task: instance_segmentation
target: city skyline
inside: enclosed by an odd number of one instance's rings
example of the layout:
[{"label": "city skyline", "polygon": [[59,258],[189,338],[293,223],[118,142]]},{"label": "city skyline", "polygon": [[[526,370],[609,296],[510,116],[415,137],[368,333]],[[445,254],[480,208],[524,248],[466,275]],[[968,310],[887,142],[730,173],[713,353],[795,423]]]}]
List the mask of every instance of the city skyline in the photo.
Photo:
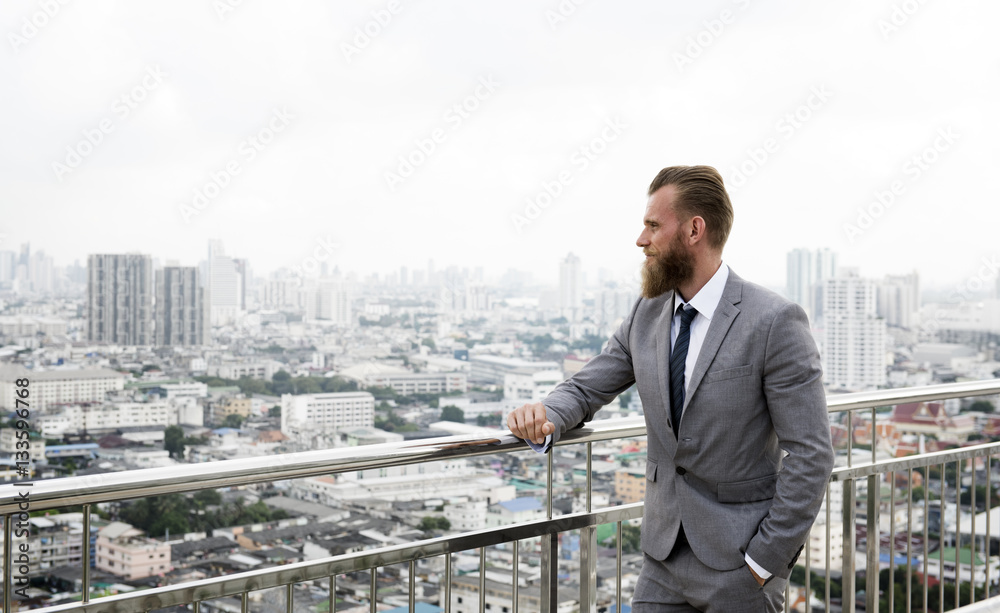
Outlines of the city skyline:
[{"label": "city skyline", "polygon": [[1000,87],[986,78],[1000,62],[988,28],[1000,7],[983,1],[964,6],[854,0],[833,13],[823,6],[737,1],[665,7],[650,1],[624,11],[612,5],[509,3],[502,7],[426,6],[375,1],[343,7],[305,1],[285,11],[246,3],[224,9],[190,1],[159,7],[60,4],[51,17],[36,2],[9,2],[0,9],[8,34],[0,76],[18,94],[0,99],[0,123],[11,145],[0,152],[0,187],[8,205],[0,225],[0,249],[30,240],[63,263],[93,253],[141,252],[193,266],[211,237],[264,271],[297,264],[322,242],[336,246],[331,259],[344,270],[385,271],[413,261],[526,270],[555,278],[554,262],[569,252],[625,276],[642,263],[637,239],[649,180],[665,165],[706,163],[720,169],[732,194],[737,216],[725,257],[741,276],[771,287],[784,284],[784,256],[790,249],[828,247],[872,277],[916,269],[928,286],[952,286],[975,274],[983,259],[994,261],[990,235],[1000,218],[979,181],[998,161],[998,126],[991,119]]}]

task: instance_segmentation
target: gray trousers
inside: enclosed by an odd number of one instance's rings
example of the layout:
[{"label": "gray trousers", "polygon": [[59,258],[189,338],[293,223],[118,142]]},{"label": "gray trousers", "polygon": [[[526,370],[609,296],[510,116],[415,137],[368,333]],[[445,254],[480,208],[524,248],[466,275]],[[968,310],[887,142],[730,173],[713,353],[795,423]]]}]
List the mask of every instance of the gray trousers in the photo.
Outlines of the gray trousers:
[{"label": "gray trousers", "polygon": [[685,541],[676,545],[666,560],[656,560],[645,554],[632,602],[633,613],[780,613],[783,609],[786,580],[774,576],[761,587],[746,565],[727,571],[720,571],[707,567],[698,560]]}]

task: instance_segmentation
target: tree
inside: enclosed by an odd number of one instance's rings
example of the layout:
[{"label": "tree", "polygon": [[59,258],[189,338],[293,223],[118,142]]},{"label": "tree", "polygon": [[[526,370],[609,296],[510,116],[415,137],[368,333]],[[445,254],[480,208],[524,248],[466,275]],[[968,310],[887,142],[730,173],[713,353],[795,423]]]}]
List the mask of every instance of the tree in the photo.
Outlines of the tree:
[{"label": "tree", "polygon": [[429,347],[432,352],[436,351],[436,342],[431,338],[429,337],[422,340],[421,344]]},{"label": "tree", "polygon": [[281,409],[280,405],[275,405],[269,409],[268,413],[269,417],[275,418],[281,416]]},{"label": "tree", "polygon": [[182,458],[184,453],[184,434],[183,429],[179,426],[173,425],[167,427],[164,432],[164,449],[168,451],[171,457],[176,458]]},{"label": "tree", "polygon": [[441,421],[450,421],[460,423],[464,423],[465,421],[464,412],[459,408],[453,405],[449,405],[442,408],[440,418]]},{"label": "tree", "polygon": [[978,400],[972,403],[969,410],[971,411],[989,413],[993,413],[995,409],[994,404],[987,400]]},{"label": "tree", "polygon": [[245,418],[241,415],[233,413],[235,414],[230,414],[225,417],[223,424],[224,427],[235,428],[239,429],[242,425]]},{"label": "tree", "polygon": [[491,414],[481,414],[477,415],[476,422],[477,426],[502,426],[502,413],[493,413]]},{"label": "tree", "polygon": [[272,377],[272,382],[283,382],[288,381],[291,377],[289,373],[283,370],[278,370],[280,371],[276,371]]},{"label": "tree", "polygon": [[[623,522],[622,527],[622,553],[634,553],[640,551],[641,529],[639,526],[634,526]],[[616,539],[613,542],[613,546],[617,546]]]},{"label": "tree", "polygon": [[446,518],[442,517],[426,516],[422,518],[418,528],[423,531],[444,530],[449,530],[451,527],[450,521]]}]

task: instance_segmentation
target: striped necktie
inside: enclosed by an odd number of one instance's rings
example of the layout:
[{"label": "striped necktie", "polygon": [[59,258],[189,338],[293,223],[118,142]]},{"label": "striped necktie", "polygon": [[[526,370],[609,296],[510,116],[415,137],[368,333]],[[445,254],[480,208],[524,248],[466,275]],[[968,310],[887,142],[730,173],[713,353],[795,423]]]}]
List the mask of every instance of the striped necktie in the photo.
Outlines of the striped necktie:
[{"label": "striped necktie", "polygon": [[678,431],[685,397],[685,369],[690,337],[690,325],[697,312],[695,308],[686,304],[681,310],[680,316],[681,322],[679,332],[670,356],[669,365],[671,416],[675,437]]}]

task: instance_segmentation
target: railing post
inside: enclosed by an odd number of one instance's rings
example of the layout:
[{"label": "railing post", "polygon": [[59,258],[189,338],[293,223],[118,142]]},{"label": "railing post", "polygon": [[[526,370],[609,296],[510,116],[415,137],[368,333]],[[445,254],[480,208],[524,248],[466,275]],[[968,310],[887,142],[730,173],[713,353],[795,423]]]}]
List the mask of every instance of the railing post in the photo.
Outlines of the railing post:
[{"label": "railing post", "polygon": [[842,572],[842,612],[847,613],[855,613],[856,606],[854,554],[856,549],[855,536],[855,509],[856,499],[855,484],[853,479],[849,478],[843,481],[843,549]]},{"label": "railing post", "polygon": [[879,522],[880,494],[879,475],[868,476],[867,481],[868,492],[867,497],[867,556],[866,565],[866,611],[870,613],[878,613],[879,599],[879,567],[880,539]]},{"label": "railing post", "polygon": [[[541,537],[541,566],[540,589],[540,605],[542,611],[556,611],[558,601],[558,541],[556,535],[546,534]],[[546,455],[547,461],[547,494],[546,503],[547,519],[553,519],[553,467],[554,459],[551,445]]]},{"label": "railing post", "polygon": [[[596,526],[588,526],[580,530],[580,613],[596,613],[597,601],[597,579],[596,575],[597,565],[597,553]],[[586,511],[592,513],[592,442],[587,442],[586,447]]]}]

